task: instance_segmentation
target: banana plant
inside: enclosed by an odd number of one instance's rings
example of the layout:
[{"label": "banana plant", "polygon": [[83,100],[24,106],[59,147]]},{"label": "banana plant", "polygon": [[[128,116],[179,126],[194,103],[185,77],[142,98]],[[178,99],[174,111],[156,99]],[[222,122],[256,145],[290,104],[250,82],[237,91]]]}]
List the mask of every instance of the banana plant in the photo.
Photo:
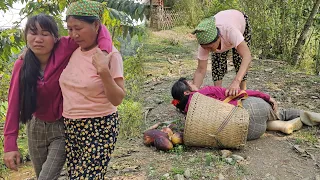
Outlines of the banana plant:
[{"label": "banana plant", "polygon": [[[138,21],[143,21],[145,8],[144,4],[137,3],[132,0],[96,0],[106,5],[106,12],[110,16],[104,16],[114,20],[119,21],[122,27],[128,26],[129,27],[134,27],[135,25],[134,23]],[[66,8],[73,0],[38,0],[36,1],[29,1],[26,5],[26,7],[21,10],[20,15],[24,15],[28,16],[32,14],[37,14],[43,12],[50,14],[56,17],[60,17],[62,13]],[[21,0],[22,2],[27,0]],[[123,33],[127,33],[124,30]]]}]

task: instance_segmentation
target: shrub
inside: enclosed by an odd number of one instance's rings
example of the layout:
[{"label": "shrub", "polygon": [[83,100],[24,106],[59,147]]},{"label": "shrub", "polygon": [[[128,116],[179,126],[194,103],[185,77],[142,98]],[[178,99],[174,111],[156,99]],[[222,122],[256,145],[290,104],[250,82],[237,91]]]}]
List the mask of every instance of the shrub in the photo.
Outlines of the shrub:
[{"label": "shrub", "polygon": [[[143,60],[142,56],[143,56],[142,48],[135,45],[133,49],[137,53],[133,56],[124,57],[124,73],[126,92],[126,96],[121,105],[118,107],[120,120],[120,137],[123,138],[136,137],[140,135],[141,131],[141,127],[143,124],[143,119],[142,104],[140,96],[141,94],[141,88],[144,82],[145,74],[143,68]],[[138,43],[133,43],[136,44]]]},{"label": "shrub", "polygon": [[141,131],[140,131],[143,121],[142,122],[143,117],[142,112],[142,104],[131,99],[125,99],[122,104],[118,107],[120,119],[120,137],[124,138],[135,137],[139,136]]}]

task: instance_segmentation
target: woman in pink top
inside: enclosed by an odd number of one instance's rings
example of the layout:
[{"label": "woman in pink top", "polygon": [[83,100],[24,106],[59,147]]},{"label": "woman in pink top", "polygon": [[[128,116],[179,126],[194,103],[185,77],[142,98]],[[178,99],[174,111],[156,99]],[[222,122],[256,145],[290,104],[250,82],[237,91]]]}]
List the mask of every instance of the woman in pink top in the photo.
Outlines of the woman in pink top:
[{"label": "woman in pink top", "polygon": [[252,59],[249,47],[251,36],[251,29],[248,18],[246,15],[239,11],[235,10],[226,10],[220,12],[213,16],[202,20],[196,28],[193,34],[195,34],[200,45],[198,49],[198,64],[197,69],[194,74],[193,83],[199,88],[201,85],[206,74],[209,54],[212,51],[212,77],[215,86],[221,86],[223,77],[227,71],[227,54],[232,48],[233,56],[233,62],[237,73],[231,84],[228,87],[226,91],[226,95],[236,95],[239,89],[245,90],[246,88],[247,70]]},{"label": "woman in pink top", "polygon": [[[27,124],[27,132],[29,152],[35,171],[36,175],[39,180],[53,180],[58,178],[65,162],[65,139],[62,116],[62,95],[58,80],[62,71],[66,66],[72,53],[78,46],[75,42],[68,37],[58,37],[58,27],[53,17],[44,14],[40,14],[29,18],[25,28],[25,36],[27,47],[28,47],[23,61],[20,59],[15,62],[11,79],[8,100],[8,108],[4,130],[4,161],[7,167],[14,170],[17,170],[21,158],[17,145],[17,140],[19,129],[19,123]],[[100,48],[110,52],[112,47],[111,36],[105,27],[101,26],[99,33]]]},{"label": "woman in pink top", "polygon": [[63,109],[63,114],[65,126],[66,139],[67,165],[68,175],[70,179],[105,179],[107,167],[116,143],[119,129],[119,122],[117,110],[117,106],[121,103],[125,95],[124,86],[122,58],[119,52],[113,47],[112,52],[105,56],[98,47],[96,41],[98,26],[100,23],[102,12],[97,10],[101,9],[101,4],[97,2],[84,0],[80,0],[71,4],[68,8],[66,21],[70,37],[79,44],[79,48],[75,50],[70,59],[69,63],[61,75],[59,80],[64,100]]},{"label": "woman in pink top", "polygon": [[[249,97],[242,101],[243,107],[248,111],[250,118],[247,140],[253,140],[259,138],[267,129],[269,130],[280,131],[287,134],[291,134],[292,132],[301,128],[303,124],[302,122],[307,125],[315,125],[320,124],[320,114],[311,112],[303,111],[295,109],[282,109],[278,110],[276,101],[267,94],[263,93],[259,91],[250,90],[246,90]],[[188,81],[184,78],[180,78],[177,82],[174,83],[172,87],[171,92],[173,99],[172,104],[176,107],[183,113],[187,113],[189,104],[194,93],[198,92],[209,97],[222,101],[226,99],[225,93],[226,89],[221,87],[213,86],[208,86],[198,89],[193,83]],[[237,100],[233,100],[228,103],[235,105],[237,105]],[[314,124],[310,124],[311,120]]]}]

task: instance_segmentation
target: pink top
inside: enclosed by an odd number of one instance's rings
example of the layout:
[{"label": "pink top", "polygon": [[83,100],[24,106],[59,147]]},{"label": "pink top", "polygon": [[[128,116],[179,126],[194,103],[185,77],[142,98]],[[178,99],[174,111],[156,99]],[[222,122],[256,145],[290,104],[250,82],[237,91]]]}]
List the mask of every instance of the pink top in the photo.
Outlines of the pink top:
[{"label": "pink top", "polygon": [[[71,38],[67,37],[61,37],[57,43],[56,48],[52,53],[49,59],[44,72],[44,76],[42,80],[38,80],[37,93],[37,104],[36,111],[33,115],[38,118],[44,121],[49,122],[53,122],[62,117],[62,96],[60,87],[58,82],[60,75],[63,70],[67,65],[70,57],[74,50],[76,50],[78,46]],[[4,152],[18,151],[17,140],[19,129],[19,116],[20,112],[19,93],[19,78],[20,69],[23,63],[23,60],[17,60],[14,65],[10,85],[8,97],[8,107],[4,129]],[[99,32],[98,39],[99,44],[102,49],[110,52],[112,48],[112,42],[110,34],[104,25],[101,25]]]},{"label": "pink top", "polygon": [[[243,40],[244,42],[244,36],[243,36],[245,29],[246,24],[244,16],[241,11],[235,10],[226,10],[218,13],[214,16],[215,18],[216,27],[218,28],[220,32],[221,42],[221,48],[217,49],[216,53],[221,53],[237,47]],[[199,46],[198,51],[198,59],[201,60],[207,60],[209,55],[209,51]]]},{"label": "pink top", "polygon": [[[225,94],[226,88],[224,88],[216,86],[206,86],[202,88],[198,91],[198,92],[209,97],[222,101],[226,99],[227,97]],[[270,100],[270,96],[267,94],[263,93],[259,91],[251,90],[246,90],[248,96],[257,97],[264,99],[267,102],[271,101]],[[185,112],[187,112],[192,97],[195,92],[194,92],[190,94],[188,101],[185,108]],[[229,101],[229,104],[237,105],[237,99],[236,99]],[[244,96],[240,96],[239,98],[243,97]]]},{"label": "pink top", "polygon": [[[67,118],[75,119],[86,118],[102,117],[113,113],[117,111],[117,107],[113,106],[106,96],[103,83],[101,77],[97,74],[97,70],[92,63],[92,58],[98,48],[98,46],[88,51],[82,52],[79,47],[72,55],[69,63],[62,73],[59,80],[63,96],[63,111],[62,115]],[[119,53],[115,53],[112,57],[109,65],[110,69],[110,73],[113,78],[123,78],[123,63],[121,55]],[[112,52],[119,52],[114,46]]]}]

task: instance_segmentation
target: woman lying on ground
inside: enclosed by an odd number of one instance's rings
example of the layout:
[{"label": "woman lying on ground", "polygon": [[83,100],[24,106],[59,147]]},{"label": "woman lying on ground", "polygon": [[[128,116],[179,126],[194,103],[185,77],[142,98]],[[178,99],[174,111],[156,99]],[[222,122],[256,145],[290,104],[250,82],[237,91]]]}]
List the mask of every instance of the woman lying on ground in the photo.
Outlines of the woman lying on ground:
[{"label": "woman lying on ground", "polygon": [[[251,90],[245,90],[249,97],[242,101],[243,107],[248,111],[250,118],[247,140],[252,140],[257,139],[267,130],[280,131],[286,134],[290,134],[294,131],[302,128],[303,124],[310,125],[308,126],[316,125],[320,123],[320,114],[296,109],[278,109],[276,101],[267,94],[263,93],[259,91]],[[198,92],[209,97],[222,101],[226,99],[225,93],[226,89],[221,87],[215,86],[206,86],[200,89],[197,88],[191,81],[187,81],[186,78],[181,78],[173,84],[171,91],[172,97],[174,98],[173,102],[174,106],[178,108],[182,113],[187,113],[190,102],[192,97],[194,93]],[[230,104],[237,105],[237,100],[235,99],[229,102]]]}]

